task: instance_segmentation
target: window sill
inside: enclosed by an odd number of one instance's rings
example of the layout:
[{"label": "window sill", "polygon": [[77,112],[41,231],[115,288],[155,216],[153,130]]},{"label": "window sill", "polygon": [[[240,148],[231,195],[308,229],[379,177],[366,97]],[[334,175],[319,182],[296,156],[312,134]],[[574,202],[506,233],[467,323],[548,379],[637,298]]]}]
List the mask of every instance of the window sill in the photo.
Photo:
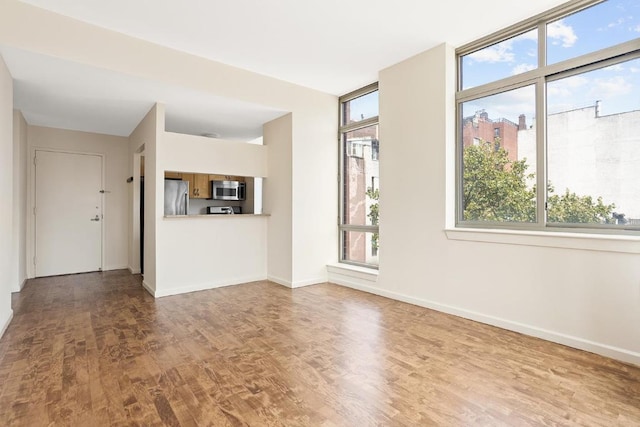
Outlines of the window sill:
[{"label": "window sill", "polygon": [[327,265],[328,268],[336,269],[340,269],[353,272],[358,273],[373,275],[378,275],[378,269],[371,267],[367,267],[361,266],[345,263],[332,263]]},{"label": "window sill", "polygon": [[457,228],[444,230],[448,239],[453,240],[491,243],[571,249],[625,253],[640,254],[640,236],[588,234],[577,233],[512,230],[484,229]]},{"label": "window sill", "polygon": [[342,263],[334,263],[327,265],[328,276],[329,282],[357,289],[368,291],[376,285],[378,277],[378,271],[377,269],[358,266]]}]

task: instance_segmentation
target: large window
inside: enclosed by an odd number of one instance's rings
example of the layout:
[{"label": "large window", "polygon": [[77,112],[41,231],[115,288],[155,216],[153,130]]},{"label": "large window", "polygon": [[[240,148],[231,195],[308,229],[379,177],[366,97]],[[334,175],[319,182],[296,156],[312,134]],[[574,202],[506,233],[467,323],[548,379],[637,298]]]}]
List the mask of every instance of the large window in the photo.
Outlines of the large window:
[{"label": "large window", "polygon": [[378,133],[378,98],[377,83],[346,95],[340,98],[340,166],[341,170],[340,183],[340,218],[339,222],[340,242],[340,256],[342,262],[374,267],[378,266],[379,248],[378,228],[379,218],[378,202],[379,192],[379,152],[380,148]]},{"label": "large window", "polygon": [[640,230],[640,2],[633,0],[589,1],[577,0],[458,50],[458,90],[456,95],[458,120],[457,225],[467,227],[495,227],[531,229]]}]

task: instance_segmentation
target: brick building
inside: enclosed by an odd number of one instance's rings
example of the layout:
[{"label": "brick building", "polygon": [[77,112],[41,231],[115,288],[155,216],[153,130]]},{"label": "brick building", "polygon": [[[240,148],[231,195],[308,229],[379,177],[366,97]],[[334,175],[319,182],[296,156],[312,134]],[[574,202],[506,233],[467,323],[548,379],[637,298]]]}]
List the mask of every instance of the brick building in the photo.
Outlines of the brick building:
[{"label": "brick building", "polygon": [[524,114],[519,115],[519,123],[517,124],[505,118],[501,118],[493,120],[489,118],[488,113],[484,110],[479,110],[472,116],[464,118],[462,128],[463,146],[466,147],[484,142],[499,142],[500,147],[504,148],[508,152],[508,156],[511,161],[518,161],[518,131],[526,129],[526,119]]},{"label": "brick building", "polygon": [[[343,188],[344,206],[349,208],[344,212],[344,219],[345,224],[360,225],[372,225],[369,216],[371,205],[378,202],[367,196],[367,188],[378,189],[379,181],[379,149],[378,126],[374,125],[348,132],[345,136],[344,146],[344,179]],[[343,237],[343,242],[345,258],[349,260],[371,264],[378,264],[378,253],[377,248],[372,242],[372,233],[349,231]]]}]

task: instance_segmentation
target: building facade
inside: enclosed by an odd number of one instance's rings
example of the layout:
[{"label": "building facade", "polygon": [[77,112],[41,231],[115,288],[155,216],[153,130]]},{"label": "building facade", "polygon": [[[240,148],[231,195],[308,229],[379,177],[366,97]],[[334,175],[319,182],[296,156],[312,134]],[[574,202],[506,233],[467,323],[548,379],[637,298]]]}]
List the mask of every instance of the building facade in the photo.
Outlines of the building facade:
[{"label": "building facade", "polygon": [[[640,161],[640,136],[636,131],[640,126],[640,110],[608,115],[602,115],[600,102],[596,102],[593,106],[548,115],[547,125],[547,169],[548,179],[555,189],[555,194],[561,194],[568,190],[580,196],[590,196],[595,199],[601,196],[604,204],[613,204],[617,216],[624,215],[623,220],[632,224],[640,224],[640,171],[637,167]],[[517,130],[518,159],[536,159],[535,122],[531,128]]]}]

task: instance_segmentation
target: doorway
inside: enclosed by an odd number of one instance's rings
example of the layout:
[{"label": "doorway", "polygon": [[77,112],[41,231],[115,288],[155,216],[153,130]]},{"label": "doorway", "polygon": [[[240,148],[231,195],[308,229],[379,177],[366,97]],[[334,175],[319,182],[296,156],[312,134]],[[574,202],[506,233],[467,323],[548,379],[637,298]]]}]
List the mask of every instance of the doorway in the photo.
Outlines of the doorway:
[{"label": "doorway", "polygon": [[35,256],[34,261],[36,277],[95,271],[102,270],[103,198],[103,160],[102,155],[36,150],[34,159],[35,169]]},{"label": "doorway", "polygon": [[130,179],[132,184],[131,195],[131,220],[130,237],[131,235],[129,254],[129,269],[134,274],[144,274],[144,227],[144,162],[145,158],[144,153],[144,143],[134,152],[132,160],[133,168],[133,173]]}]

